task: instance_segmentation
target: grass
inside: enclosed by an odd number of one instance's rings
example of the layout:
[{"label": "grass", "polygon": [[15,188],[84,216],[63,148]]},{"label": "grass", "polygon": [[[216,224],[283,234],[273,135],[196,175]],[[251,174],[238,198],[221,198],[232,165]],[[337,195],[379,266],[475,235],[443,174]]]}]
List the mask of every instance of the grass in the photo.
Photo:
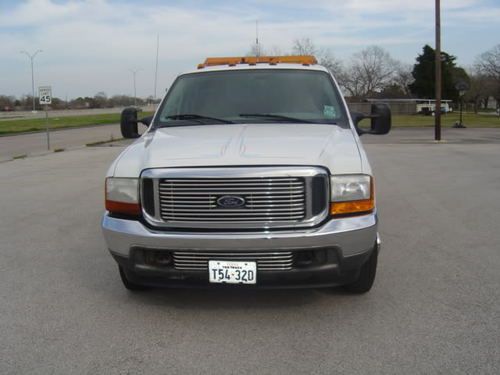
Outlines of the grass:
[{"label": "grass", "polygon": [[[394,115],[392,121],[393,127],[430,127],[434,126],[434,116],[412,115]],[[487,128],[500,127],[500,117],[493,115],[482,115],[471,113],[463,113],[463,123],[466,127],[477,128]],[[443,127],[452,127],[459,119],[459,112],[454,112],[442,116],[441,121]]]},{"label": "grass", "polygon": [[[51,130],[56,129],[120,123],[120,113],[114,114],[102,114],[59,117],[49,117],[49,127]],[[41,131],[45,131],[45,118],[37,119],[16,119],[0,120],[0,136],[26,132]],[[434,117],[430,116],[414,115],[394,115],[392,121],[393,127],[429,127],[434,126]],[[468,127],[479,128],[484,127],[488,128],[495,127],[500,127],[500,117],[492,115],[482,115],[471,113],[464,113],[463,118],[463,123]],[[442,115],[442,127],[450,127],[459,120],[459,116],[458,112]],[[153,114],[150,112],[144,112],[138,116],[143,117]]]},{"label": "grass", "polygon": [[[65,128],[113,124],[119,123],[120,119],[120,115],[118,112],[114,114],[101,114],[59,117],[49,117],[49,130]],[[13,134],[45,130],[45,118],[37,118],[35,119],[16,119],[0,120],[0,136]],[[143,112],[138,115],[142,117],[148,116],[154,114],[151,112]]]}]

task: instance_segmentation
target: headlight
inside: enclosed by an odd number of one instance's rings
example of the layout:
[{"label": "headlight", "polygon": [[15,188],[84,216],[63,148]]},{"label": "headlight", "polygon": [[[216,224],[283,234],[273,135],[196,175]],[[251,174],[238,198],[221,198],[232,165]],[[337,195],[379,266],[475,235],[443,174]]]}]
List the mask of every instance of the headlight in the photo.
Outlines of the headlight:
[{"label": "headlight", "polygon": [[139,215],[141,211],[139,201],[139,188],[138,179],[134,178],[118,178],[110,177],[106,179],[105,196],[106,208],[109,212],[130,215]]},{"label": "headlight", "polygon": [[371,212],[375,208],[374,199],[374,189],[373,178],[368,175],[335,175],[331,177],[331,196],[330,213],[334,215],[359,214]]}]

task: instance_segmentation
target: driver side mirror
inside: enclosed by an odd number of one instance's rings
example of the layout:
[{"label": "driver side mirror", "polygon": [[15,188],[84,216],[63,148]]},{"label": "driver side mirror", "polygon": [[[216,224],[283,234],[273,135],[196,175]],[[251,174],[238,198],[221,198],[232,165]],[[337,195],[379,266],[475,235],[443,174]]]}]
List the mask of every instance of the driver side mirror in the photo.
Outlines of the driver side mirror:
[{"label": "driver side mirror", "polygon": [[[392,125],[391,114],[390,107],[386,104],[372,104],[371,109],[371,115],[366,115],[362,113],[352,112],[351,115],[353,121],[358,135],[366,134],[383,135],[389,133]],[[360,128],[359,123],[366,118],[371,118],[371,124],[370,129]]]},{"label": "driver side mirror", "polygon": [[121,114],[120,126],[121,132],[124,138],[139,138],[140,136],[138,129],[138,124],[139,122],[147,126],[151,124],[153,116],[149,116],[138,120],[138,110],[134,107],[130,107],[124,109]]}]

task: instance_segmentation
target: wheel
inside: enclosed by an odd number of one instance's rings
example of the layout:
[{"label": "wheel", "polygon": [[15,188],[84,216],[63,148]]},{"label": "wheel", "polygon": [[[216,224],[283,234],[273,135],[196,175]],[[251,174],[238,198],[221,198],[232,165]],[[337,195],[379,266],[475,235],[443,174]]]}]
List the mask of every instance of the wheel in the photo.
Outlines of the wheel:
[{"label": "wheel", "polygon": [[377,266],[378,250],[376,246],[369,258],[366,262],[361,268],[360,273],[358,278],[355,282],[345,285],[344,284],[344,289],[351,293],[360,294],[368,292],[372,288],[374,281],[376,273]]},{"label": "wheel", "polygon": [[151,288],[138,284],[134,283],[128,279],[122,266],[118,266],[119,268],[119,273],[123,284],[127,290],[136,292],[141,291],[149,290]]}]

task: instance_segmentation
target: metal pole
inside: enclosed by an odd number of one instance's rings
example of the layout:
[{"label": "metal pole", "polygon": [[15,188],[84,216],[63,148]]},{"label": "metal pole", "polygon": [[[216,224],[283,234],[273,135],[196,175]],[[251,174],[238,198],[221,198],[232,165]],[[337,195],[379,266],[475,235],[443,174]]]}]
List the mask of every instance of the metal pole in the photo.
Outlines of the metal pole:
[{"label": "metal pole", "polygon": [[136,72],[133,73],[134,90],[134,106],[136,106]]},{"label": "metal pole", "polygon": [[441,138],[441,95],[442,91],[441,84],[442,79],[441,76],[441,30],[440,7],[440,0],[436,0],[435,5],[435,24],[436,22],[435,31],[436,35],[435,36],[436,41],[435,56],[435,94],[436,98],[435,111],[435,140],[440,142]]},{"label": "metal pole", "polygon": [[157,39],[156,58],[155,74],[154,89],[154,98],[156,101],[157,89],[157,85],[158,67],[159,47],[159,34],[157,34]]},{"label": "metal pole", "polygon": [[132,71],[133,77],[134,95],[134,106],[137,106],[136,93],[136,73],[141,70],[139,69],[130,69],[131,73]]},{"label": "metal pole", "polygon": [[34,112],[36,110],[35,105],[35,95],[34,78],[34,61],[33,63],[34,57],[30,57],[31,63],[32,81],[32,103],[33,107],[32,111]]},{"label": "metal pole", "polygon": [[30,60],[31,65],[32,81],[32,109],[33,113],[36,109],[35,104],[35,94],[34,75],[34,60],[37,54],[41,52],[43,52],[43,50],[37,50],[35,53],[31,54],[24,50],[19,52],[21,53],[26,54]]},{"label": "metal pole", "polygon": [[45,109],[46,127],[46,131],[47,145],[47,149],[50,150],[50,137],[49,126],[47,105],[45,105]]},{"label": "metal pole", "polygon": [[460,99],[460,126],[464,125],[463,124],[463,119],[462,115],[463,107],[463,96],[461,96]]},{"label": "metal pole", "polygon": [[256,56],[259,57],[260,55],[260,51],[259,40],[258,35],[259,37],[258,24],[258,20],[256,20]]}]

